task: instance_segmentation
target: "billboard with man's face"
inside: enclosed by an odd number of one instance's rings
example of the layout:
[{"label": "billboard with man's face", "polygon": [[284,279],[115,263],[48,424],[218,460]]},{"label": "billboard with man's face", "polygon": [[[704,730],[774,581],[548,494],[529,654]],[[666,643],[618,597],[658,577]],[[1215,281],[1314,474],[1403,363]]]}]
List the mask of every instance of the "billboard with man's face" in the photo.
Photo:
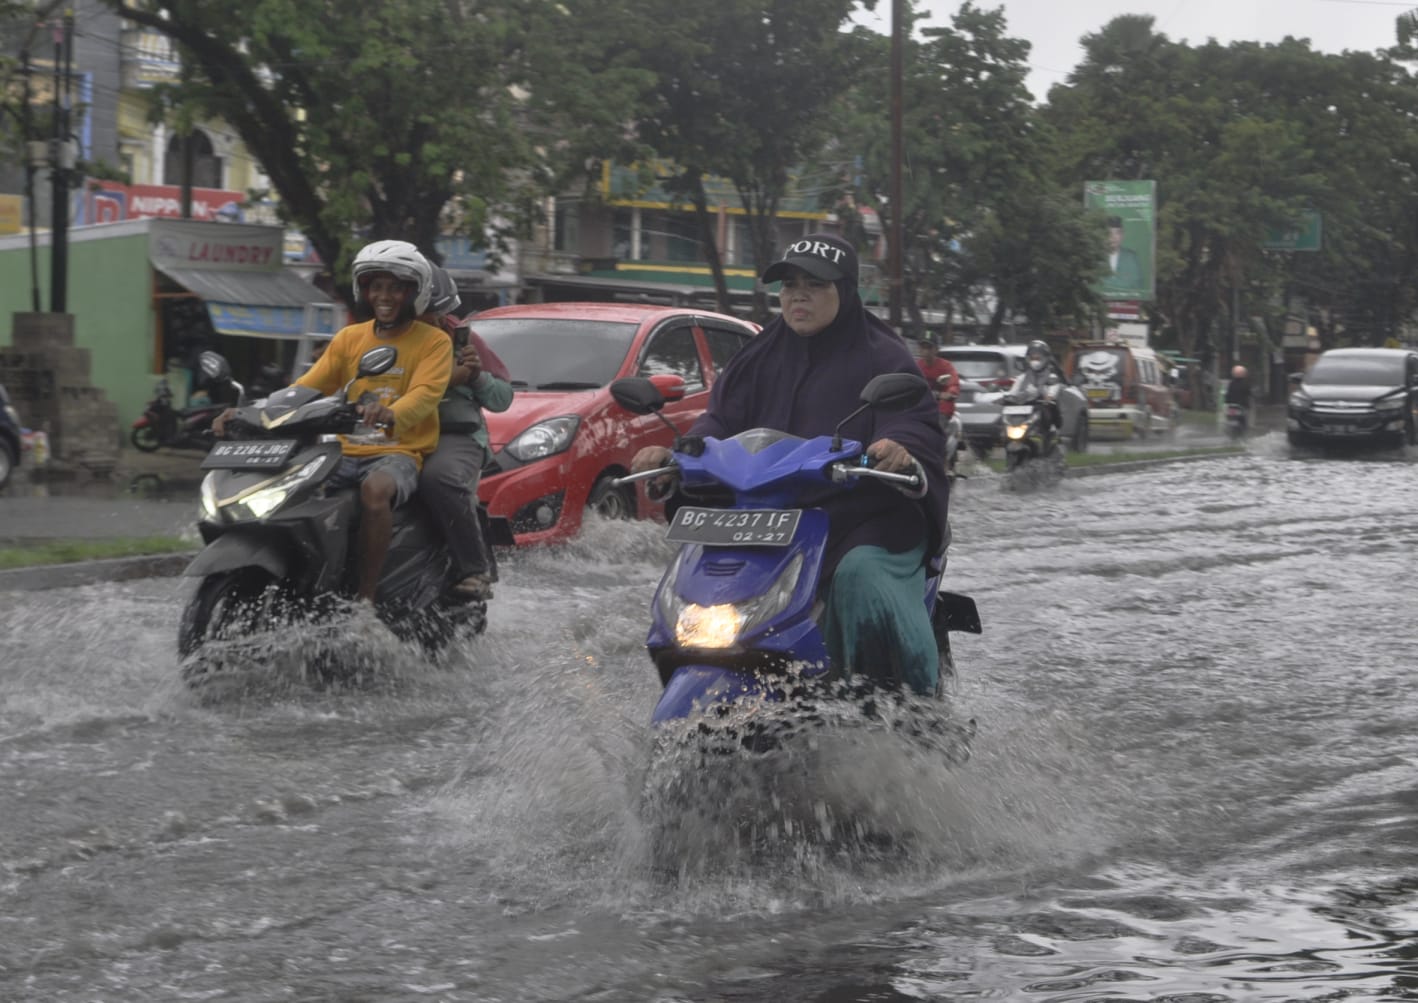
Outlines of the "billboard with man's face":
[{"label": "billboard with man's face", "polygon": [[1107,300],[1151,301],[1155,296],[1155,181],[1090,181],[1085,183],[1085,206],[1103,211],[1108,223],[1107,268],[1097,287],[1100,296]]}]

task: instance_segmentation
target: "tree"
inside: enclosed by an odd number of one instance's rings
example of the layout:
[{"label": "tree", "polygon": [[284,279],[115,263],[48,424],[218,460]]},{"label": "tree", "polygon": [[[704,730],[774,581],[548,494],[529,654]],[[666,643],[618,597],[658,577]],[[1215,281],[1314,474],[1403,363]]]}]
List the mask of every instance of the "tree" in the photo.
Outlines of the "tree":
[{"label": "tree", "polygon": [[[857,0],[802,0],[765,6],[760,0],[724,0],[710,4],[685,4],[677,0],[626,0],[627,24],[656,25],[654,33],[629,33],[627,57],[654,74],[651,99],[634,119],[635,136],[646,146],[676,165],[680,172],[668,185],[694,207],[723,310],[728,308],[728,298],[703,182],[706,176],[721,176],[733,184],[747,218],[755,263],[761,267],[776,256],[775,226],[781,201],[793,185],[793,174],[822,147],[834,126],[827,109],[858,77],[860,45],[841,30]],[[754,314],[761,320],[769,315],[764,290],[755,289]]]},{"label": "tree", "polygon": [[[1065,83],[1051,90],[1045,118],[1067,139],[1059,175],[1077,185],[1088,179],[1155,179],[1159,192],[1156,314],[1185,355],[1228,355],[1227,322],[1239,325],[1300,293],[1329,317],[1343,316],[1375,333],[1389,330],[1412,311],[1418,271],[1414,220],[1418,218],[1418,145],[1412,125],[1418,94],[1404,69],[1387,57],[1349,52],[1337,56],[1317,53],[1303,40],[1189,47],[1154,32],[1151,18],[1130,16],[1115,19],[1084,41],[1085,59]],[[1305,209],[1321,213],[1326,243],[1320,252],[1290,255],[1266,249],[1267,234],[1289,227]]]},{"label": "tree", "polygon": [[356,244],[372,239],[402,238],[431,251],[436,237],[452,228],[480,239],[496,212],[511,215],[532,205],[540,176],[537,156],[521,123],[516,84],[526,69],[523,46],[529,9],[541,3],[483,2],[475,6],[446,0],[389,0],[355,10],[337,0],[108,0],[125,18],[171,36],[189,73],[175,97],[204,114],[228,121],[264,168],[280,198],[279,212],[304,231],[324,261],[343,272]]},{"label": "tree", "polygon": [[[1101,255],[1102,228],[1087,217],[1077,199],[1067,197],[1049,174],[1052,134],[1039,123],[1025,84],[1029,43],[1008,35],[1003,13],[963,3],[946,28],[926,28],[906,49],[904,91],[905,170],[902,257],[905,306],[915,326],[922,326],[924,309],[938,308],[973,316],[981,299],[990,303],[986,339],[995,340],[1006,318],[1023,310],[1035,324],[1051,324],[1086,313],[1095,303],[1088,287]],[[876,72],[864,74],[864,85],[849,97],[841,153],[858,150],[863,168],[851,201],[880,206],[888,193],[891,164],[889,122],[882,112],[887,103],[886,46],[882,40],[871,47]]]}]

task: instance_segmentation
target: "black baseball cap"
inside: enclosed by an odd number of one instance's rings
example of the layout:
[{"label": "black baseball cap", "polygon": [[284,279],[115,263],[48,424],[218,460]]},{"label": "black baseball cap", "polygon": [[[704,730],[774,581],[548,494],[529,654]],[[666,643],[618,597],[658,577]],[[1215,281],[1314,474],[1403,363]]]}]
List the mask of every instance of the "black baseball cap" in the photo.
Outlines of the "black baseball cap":
[{"label": "black baseball cap", "polygon": [[782,258],[768,267],[760,279],[765,284],[782,280],[791,268],[796,267],[819,279],[835,282],[842,279],[849,279],[854,287],[858,282],[858,257],[852,245],[839,236],[828,234],[809,234],[789,244]]}]

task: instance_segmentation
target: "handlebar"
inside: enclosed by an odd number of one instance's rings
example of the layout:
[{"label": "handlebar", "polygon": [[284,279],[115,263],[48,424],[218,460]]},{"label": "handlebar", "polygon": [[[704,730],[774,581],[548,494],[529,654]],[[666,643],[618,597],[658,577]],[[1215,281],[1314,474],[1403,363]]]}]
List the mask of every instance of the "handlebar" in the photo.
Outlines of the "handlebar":
[{"label": "handlebar", "polygon": [[[829,467],[831,479],[834,483],[842,483],[850,479],[863,476],[906,485],[915,488],[921,486],[921,479],[916,473],[906,474],[883,471],[870,467],[865,467],[836,462]],[[612,486],[618,487],[656,478],[660,476],[678,474],[678,465],[672,464],[637,473],[615,478],[611,482]]]},{"label": "handlebar", "polygon": [[630,484],[664,475],[678,473],[678,465],[670,465],[612,479],[611,484],[614,488]]},{"label": "handlebar", "polygon": [[883,471],[870,467],[855,466],[843,463],[836,463],[831,466],[831,478],[834,483],[842,483],[849,479],[862,476],[871,477],[894,483],[900,483],[915,488],[921,486],[921,479],[916,473],[906,474]]}]

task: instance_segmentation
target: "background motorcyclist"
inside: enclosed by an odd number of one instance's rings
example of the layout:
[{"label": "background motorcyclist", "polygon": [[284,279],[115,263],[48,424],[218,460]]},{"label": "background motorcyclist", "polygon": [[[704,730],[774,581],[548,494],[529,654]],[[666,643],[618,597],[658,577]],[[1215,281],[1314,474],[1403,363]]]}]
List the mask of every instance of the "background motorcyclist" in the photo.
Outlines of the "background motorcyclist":
[{"label": "background motorcyclist", "polygon": [[941,427],[947,438],[947,468],[953,470],[961,434],[957,423],[952,427],[961,382],[958,370],[949,360],[939,355],[934,339],[924,338],[919,341],[920,353],[917,364],[930,386],[937,402]]},{"label": "background motorcyclist", "polygon": [[1045,403],[1045,417],[1041,424],[1045,456],[1053,449],[1057,431],[1061,428],[1061,416],[1058,398],[1064,382],[1063,371],[1046,342],[1036,339],[1028,343],[1025,356],[1025,371],[1018,376],[1005,396],[1006,401],[1021,404],[1030,403],[1042,399]]},{"label": "background motorcyclist", "polygon": [[1227,384],[1224,394],[1223,403],[1228,406],[1235,405],[1240,408],[1239,416],[1241,433],[1243,434],[1248,430],[1249,418],[1252,402],[1252,389],[1246,367],[1238,364],[1231,369],[1231,378]]}]

